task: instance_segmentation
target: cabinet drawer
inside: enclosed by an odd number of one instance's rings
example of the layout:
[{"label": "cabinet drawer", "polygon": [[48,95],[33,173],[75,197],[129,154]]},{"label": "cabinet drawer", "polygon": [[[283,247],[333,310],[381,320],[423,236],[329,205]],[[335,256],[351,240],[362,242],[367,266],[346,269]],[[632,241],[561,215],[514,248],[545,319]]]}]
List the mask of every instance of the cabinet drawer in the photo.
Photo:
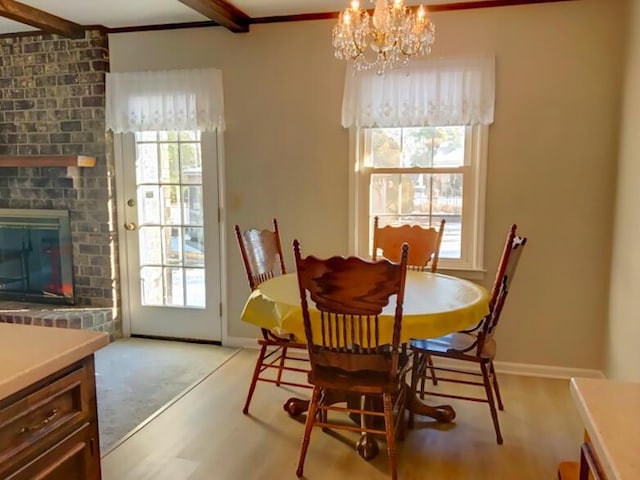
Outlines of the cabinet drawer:
[{"label": "cabinet drawer", "polygon": [[82,428],[58,443],[31,462],[9,476],[6,480],[96,480],[100,479],[99,466],[99,458],[94,437],[95,432],[89,424],[85,424]]},{"label": "cabinet drawer", "polygon": [[87,398],[90,392],[87,391],[87,367],[83,364],[76,369],[35,391],[0,409],[0,466],[11,457],[12,463],[29,454],[35,449],[37,445],[49,441],[55,441],[70,433],[79,423],[89,421],[91,412]]}]

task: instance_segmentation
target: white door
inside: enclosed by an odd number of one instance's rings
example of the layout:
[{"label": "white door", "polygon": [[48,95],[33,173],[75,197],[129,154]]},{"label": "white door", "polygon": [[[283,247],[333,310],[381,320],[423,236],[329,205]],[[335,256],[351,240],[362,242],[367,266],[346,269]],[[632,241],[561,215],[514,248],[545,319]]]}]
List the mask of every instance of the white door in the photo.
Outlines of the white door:
[{"label": "white door", "polygon": [[216,134],[193,131],[176,132],[143,132],[116,136],[116,159],[121,251],[123,322],[130,325],[131,335],[210,341],[221,341],[219,196],[218,167],[218,144]]}]

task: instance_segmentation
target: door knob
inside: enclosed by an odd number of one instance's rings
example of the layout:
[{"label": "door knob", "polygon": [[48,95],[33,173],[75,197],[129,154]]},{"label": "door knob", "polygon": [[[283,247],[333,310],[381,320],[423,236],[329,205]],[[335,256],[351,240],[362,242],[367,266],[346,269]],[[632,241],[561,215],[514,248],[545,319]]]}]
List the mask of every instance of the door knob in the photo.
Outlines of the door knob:
[{"label": "door knob", "polygon": [[127,222],[129,223],[125,223],[125,229],[129,231],[134,231],[137,229],[137,225],[133,222]]}]

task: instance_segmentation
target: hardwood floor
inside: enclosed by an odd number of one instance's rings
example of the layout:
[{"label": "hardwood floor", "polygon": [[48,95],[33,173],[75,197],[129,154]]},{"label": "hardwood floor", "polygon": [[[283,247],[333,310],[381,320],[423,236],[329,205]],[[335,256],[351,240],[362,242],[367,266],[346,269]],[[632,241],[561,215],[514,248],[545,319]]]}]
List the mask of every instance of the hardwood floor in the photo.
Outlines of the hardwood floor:
[{"label": "hardwood floor", "polygon": [[[281,408],[289,396],[308,396],[310,391],[285,388],[263,383],[258,384],[249,417],[241,412],[257,351],[244,350],[102,459],[103,480],[177,480],[186,479],[213,480],[294,479],[303,429],[304,415],[297,419],[290,418]],[[428,479],[432,480],[479,479],[496,480],[555,479],[558,462],[576,459],[582,435],[582,424],[570,396],[568,381],[518,376],[504,374],[499,376],[505,410],[499,414],[505,444],[497,445],[487,404],[451,400],[458,414],[454,424],[440,425],[423,417],[417,417],[416,428],[408,431],[406,441],[398,443],[399,478],[407,480]],[[314,429],[305,466],[305,477],[310,480],[357,479],[388,479],[388,468],[385,442],[381,442],[381,454],[371,462],[363,461],[352,448],[359,435],[340,432],[339,436]]]}]

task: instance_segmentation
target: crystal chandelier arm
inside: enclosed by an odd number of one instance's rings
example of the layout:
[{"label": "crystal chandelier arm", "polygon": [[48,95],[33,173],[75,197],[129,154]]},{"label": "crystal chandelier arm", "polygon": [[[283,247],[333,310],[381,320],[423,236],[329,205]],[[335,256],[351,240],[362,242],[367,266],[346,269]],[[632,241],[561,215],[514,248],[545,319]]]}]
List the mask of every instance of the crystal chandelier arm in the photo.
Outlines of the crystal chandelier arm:
[{"label": "crystal chandelier arm", "polygon": [[351,59],[354,60],[363,55],[366,47],[366,43],[364,46],[359,45],[356,38],[355,32],[352,32],[352,43],[354,47],[355,51],[355,54],[350,56]]}]

